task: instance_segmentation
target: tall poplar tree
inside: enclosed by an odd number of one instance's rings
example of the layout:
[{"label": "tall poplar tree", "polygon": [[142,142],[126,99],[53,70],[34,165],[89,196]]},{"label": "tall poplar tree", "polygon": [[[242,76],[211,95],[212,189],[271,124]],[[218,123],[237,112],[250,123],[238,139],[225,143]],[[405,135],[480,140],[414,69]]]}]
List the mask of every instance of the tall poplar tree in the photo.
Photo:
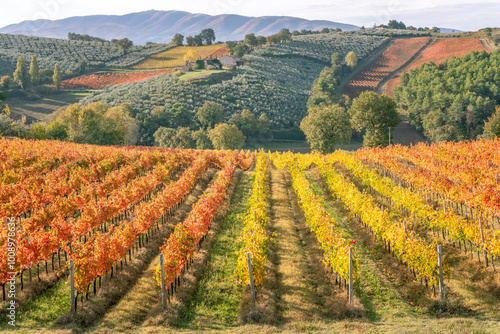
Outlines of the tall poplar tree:
[{"label": "tall poplar tree", "polygon": [[31,58],[30,70],[29,71],[31,82],[32,86],[38,86],[40,82],[40,76],[38,64],[35,56],[33,55]]},{"label": "tall poplar tree", "polygon": [[30,81],[29,72],[27,66],[26,60],[24,57],[20,57],[17,62],[17,66],[15,71],[14,74],[14,80],[22,89],[26,89],[28,86]]}]

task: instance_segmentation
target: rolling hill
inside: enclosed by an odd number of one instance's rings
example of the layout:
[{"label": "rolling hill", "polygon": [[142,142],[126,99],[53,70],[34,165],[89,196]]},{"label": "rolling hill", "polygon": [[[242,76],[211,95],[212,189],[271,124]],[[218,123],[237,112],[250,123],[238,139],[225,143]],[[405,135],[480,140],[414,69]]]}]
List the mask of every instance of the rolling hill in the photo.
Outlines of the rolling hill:
[{"label": "rolling hill", "polygon": [[26,21],[1,28],[0,33],[31,35],[43,37],[66,38],[69,32],[98,36],[107,39],[118,39],[126,37],[132,40],[137,44],[143,44],[149,41],[160,43],[169,43],[175,33],[180,33],[186,36],[197,34],[205,28],[210,27],[214,29],[218,40],[242,40],[246,34],[253,33],[266,36],[277,32],[283,28],[287,28],[291,30],[319,30],[323,28],[340,28],[344,30],[353,30],[358,28],[357,26],[329,21],[317,20],[308,20],[299,18],[282,16],[251,17],[236,15],[220,15],[212,16],[204,14],[196,14],[180,11],[161,11],[151,10],[124,15],[98,15],[75,17],[51,21],[47,20]]}]

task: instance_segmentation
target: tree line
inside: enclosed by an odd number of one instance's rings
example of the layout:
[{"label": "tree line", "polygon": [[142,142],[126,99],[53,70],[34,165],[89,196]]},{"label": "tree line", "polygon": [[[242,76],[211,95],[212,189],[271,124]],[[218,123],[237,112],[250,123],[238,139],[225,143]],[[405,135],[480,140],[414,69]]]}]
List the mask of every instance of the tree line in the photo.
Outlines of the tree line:
[{"label": "tree line", "polygon": [[396,100],[401,108],[407,110],[409,121],[425,134],[432,141],[477,139],[485,134],[485,123],[495,112],[496,106],[500,105],[500,51],[496,50],[490,54],[485,51],[480,52],[474,51],[461,58],[454,57],[437,65],[432,62],[424,64],[401,75],[400,84],[394,91]]},{"label": "tree line", "polygon": [[338,89],[341,80],[357,66],[357,56],[352,50],[344,57],[339,53],[331,54],[332,66],[325,68],[314,82],[311,91],[312,93],[308,101],[308,111],[306,117],[301,121],[300,128],[305,134],[311,149],[324,153],[332,152],[337,145],[349,143],[354,131],[358,131],[363,137],[363,146],[372,147],[387,146],[391,140],[390,129],[398,125],[400,121],[396,108],[396,102],[391,98],[385,95],[380,96],[373,92],[364,92],[357,98],[351,101],[346,95],[341,95]]},{"label": "tree line", "polygon": [[101,42],[103,43],[108,42],[106,39],[97,37],[91,36],[87,34],[81,34],[69,32],[68,35],[68,40],[72,40],[91,41]]},{"label": "tree line", "polygon": [[186,46],[196,46],[211,45],[215,42],[216,38],[214,30],[211,28],[207,28],[202,30],[199,34],[192,36],[185,36],[177,32],[172,39],[172,43],[176,46],[184,46],[184,38],[186,41]]},{"label": "tree line", "polygon": [[258,118],[250,111],[245,109],[240,113],[235,113],[227,120],[228,116],[223,106],[214,102],[206,102],[202,107],[198,109],[194,116],[182,103],[176,103],[168,110],[159,106],[152,111],[152,117],[149,121],[150,126],[153,124],[157,125],[153,137],[156,145],[163,147],[209,149],[238,149],[244,144],[246,139],[260,137],[269,135],[270,122],[267,115],[263,114]]},{"label": "tree line", "polygon": [[17,62],[16,69],[12,77],[7,75],[0,78],[0,86],[4,89],[14,88],[16,86],[24,90],[31,87],[36,87],[44,83],[54,83],[58,90],[60,90],[63,74],[58,63],[57,62],[53,70],[47,69],[40,69],[37,61],[36,56],[32,56],[30,65],[28,69],[27,60],[23,57],[20,57]]}]

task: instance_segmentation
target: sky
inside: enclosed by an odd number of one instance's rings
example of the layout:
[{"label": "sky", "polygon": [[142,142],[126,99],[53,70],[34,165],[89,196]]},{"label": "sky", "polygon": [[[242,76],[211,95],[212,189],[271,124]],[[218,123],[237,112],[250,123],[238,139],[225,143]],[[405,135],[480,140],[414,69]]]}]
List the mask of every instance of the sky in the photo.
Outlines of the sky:
[{"label": "sky", "polygon": [[294,16],[312,20],[319,19],[370,27],[376,24],[387,23],[391,18],[418,27],[434,26],[462,30],[477,30],[488,26],[495,27],[500,27],[500,0],[480,0],[476,1],[454,0],[344,0],[218,0],[186,0],[182,1],[158,0],[123,1],[117,0],[0,0],[0,27],[26,20],[47,19],[54,20],[74,16],[101,14],[121,15],[129,13],[154,9],[159,10],[181,10],[193,13],[201,13],[213,15],[222,14],[238,14],[248,16]]}]

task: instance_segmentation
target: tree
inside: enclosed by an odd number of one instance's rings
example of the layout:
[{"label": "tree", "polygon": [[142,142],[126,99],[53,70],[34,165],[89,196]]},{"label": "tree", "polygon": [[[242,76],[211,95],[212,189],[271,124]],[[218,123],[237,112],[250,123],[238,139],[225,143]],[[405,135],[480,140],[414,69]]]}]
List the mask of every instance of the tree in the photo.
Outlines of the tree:
[{"label": "tree", "polygon": [[25,133],[25,137],[28,139],[45,140],[49,139],[50,135],[47,131],[45,124],[42,122],[39,122],[32,124],[29,128]]},{"label": "tree", "polygon": [[87,67],[87,63],[84,61],[83,60],[80,64],[80,72],[82,75],[85,71]]},{"label": "tree", "polygon": [[267,43],[271,44],[275,44],[280,42],[280,40],[278,34],[275,34],[267,36]]},{"label": "tree", "polygon": [[30,80],[29,72],[27,66],[26,61],[24,57],[20,57],[17,62],[17,66],[13,76],[14,77],[14,81],[22,88],[20,89],[25,89],[28,87]]},{"label": "tree", "polygon": [[176,33],[173,38],[172,41],[172,43],[176,46],[183,46],[183,44],[184,36],[182,34],[178,33]]},{"label": "tree", "polygon": [[290,29],[282,28],[278,34],[278,38],[280,42],[285,42],[291,40],[291,36],[292,36],[289,30]]},{"label": "tree", "polygon": [[246,136],[253,136],[257,134],[258,130],[258,121],[250,110],[245,109],[240,113],[236,113],[231,116],[229,123],[237,126],[242,132]]},{"label": "tree", "polygon": [[258,45],[258,41],[257,38],[254,33],[250,33],[250,34],[245,35],[245,43],[251,46],[256,46]]},{"label": "tree", "polygon": [[125,105],[118,107],[111,108],[107,105],[99,102],[95,102],[85,107],[80,104],[74,104],[61,113],[56,121],[64,126],[67,130],[67,137],[69,141],[80,143],[84,143],[100,145],[123,145],[127,139],[130,124],[134,124],[136,121],[131,120],[127,114],[130,108]]},{"label": "tree", "polygon": [[[0,93],[0,113],[3,113],[5,108],[1,106],[2,100],[3,102],[6,98],[7,100],[7,95],[1,92]],[[10,115],[10,110],[9,113]],[[8,114],[7,116],[9,116]]]},{"label": "tree", "polygon": [[265,113],[262,113],[259,118],[258,121],[258,128],[259,132],[265,132],[269,131],[270,127],[270,121],[268,117]]},{"label": "tree", "polygon": [[182,127],[190,127],[193,123],[193,118],[191,113],[187,109],[184,104],[180,103],[175,103],[171,108],[166,114],[168,120],[169,126],[173,128]]},{"label": "tree", "polygon": [[324,154],[331,152],[335,149],[335,145],[340,144],[346,144],[350,142],[352,134],[349,115],[344,108],[339,105],[332,105],[328,106],[324,105],[310,107],[307,116],[301,121],[300,128],[305,134],[308,142],[312,149],[320,152]]},{"label": "tree", "polygon": [[58,63],[56,63],[54,68],[53,81],[57,88],[57,90],[60,90],[61,86],[62,78],[62,73],[60,67]]},{"label": "tree", "polygon": [[206,45],[212,45],[212,44],[215,40],[216,39],[214,30],[211,28],[207,28],[202,30],[200,36],[201,34],[202,39],[206,42]]},{"label": "tree", "polygon": [[4,114],[0,114],[0,136],[7,136],[15,134],[16,130],[15,131],[14,121]]},{"label": "tree", "polygon": [[40,76],[38,64],[35,56],[32,56],[31,59],[30,70],[29,70],[31,85],[34,86],[38,86],[40,83]]},{"label": "tree", "polygon": [[234,41],[226,41],[226,46],[230,49],[231,49],[238,45],[238,43]]},{"label": "tree", "polygon": [[357,65],[358,61],[356,53],[354,51],[350,51],[346,56],[345,59],[347,66],[351,68],[351,70],[355,68]]},{"label": "tree", "polygon": [[66,140],[68,136],[68,131],[67,127],[63,124],[57,121],[53,121],[46,127],[47,133],[48,133],[50,138],[56,140]]},{"label": "tree", "polygon": [[230,53],[237,56],[241,58],[249,50],[247,45],[243,44],[239,44],[237,45],[231,49],[230,48]]},{"label": "tree", "polygon": [[330,31],[330,29],[326,27],[324,28],[319,32],[324,33],[329,33]]},{"label": "tree", "polygon": [[196,148],[199,149],[213,149],[213,146],[211,141],[208,135],[208,132],[204,130],[200,129],[200,130],[193,132],[192,136],[196,144]]},{"label": "tree", "polygon": [[126,54],[131,47],[133,46],[133,42],[127,38],[124,38],[117,41],[116,40],[116,44],[122,52],[124,54]]},{"label": "tree", "polygon": [[485,32],[487,37],[490,38],[492,37],[492,28],[488,27],[484,29],[484,33]]},{"label": "tree", "polygon": [[200,123],[202,128],[207,129],[211,129],[216,125],[223,122],[226,116],[223,106],[214,102],[205,102],[203,106],[197,111],[196,116]]},{"label": "tree", "polygon": [[193,133],[189,129],[184,127],[180,127],[176,129],[170,128],[161,127],[155,132],[154,137],[157,145],[161,147],[182,148],[186,149],[191,148],[195,148],[196,144],[193,138]]},{"label": "tree", "polygon": [[335,103],[342,103],[342,97],[337,93],[338,84],[342,70],[341,65],[334,65],[329,68],[325,68],[321,71],[320,75],[313,83],[312,90],[312,94],[309,98],[307,103],[308,109],[316,105],[325,104],[329,105]]},{"label": "tree", "polygon": [[104,116],[108,119],[113,121],[115,129],[120,135],[123,139],[123,145],[134,145],[138,142],[139,138],[139,128],[134,118],[131,117],[132,108],[129,103],[124,103],[119,106],[112,107],[107,110]]},{"label": "tree", "polygon": [[485,122],[484,126],[483,137],[487,139],[492,139],[496,137],[500,137],[500,106],[496,106],[496,112]]},{"label": "tree", "polygon": [[189,46],[193,46],[195,45],[194,38],[193,36],[187,36],[186,39],[186,44]]},{"label": "tree", "polygon": [[406,25],[401,21],[399,22],[395,20],[390,20],[388,24],[388,28],[391,29],[406,29]]},{"label": "tree", "polygon": [[194,45],[195,46],[202,46],[203,44],[203,36],[202,38],[201,34],[197,34],[199,35],[195,35],[193,39]]},{"label": "tree", "polygon": [[246,138],[243,134],[235,125],[231,125],[224,123],[219,124],[214,128],[210,130],[208,135],[215,149],[221,150],[238,149],[242,146]]},{"label": "tree", "polygon": [[196,143],[193,138],[193,133],[189,128],[185,127],[178,127],[174,138],[176,147],[178,148],[191,149],[196,148]]},{"label": "tree", "polygon": [[9,75],[5,75],[0,78],[0,87],[4,88],[5,89],[9,88],[13,83],[14,82],[10,76]]},{"label": "tree", "polygon": [[256,37],[258,45],[263,45],[267,43],[267,38],[264,36],[260,35]]},{"label": "tree", "polygon": [[158,146],[163,147],[175,147],[175,140],[176,130],[172,128],[160,127],[154,134],[153,136],[155,140],[155,144]]},{"label": "tree", "polygon": [[334,52],[331,57],[331,61],[332,65],[340,65],[343,59],[342,55],[338,52]]},{"label": "tree", "polygon": [[42,69],[38,72],[40,73],[41,81],[41,82],[46,83],[52,83],[53,81],[54,80],[52,78],[54,73],[53,69]]},{"label": "tree", "polygon": [[360,131],[366,128],[366,133],[363,142],[364,146],[372,147],[385,146],[389,145],[389,127],[393,128],[398,125],[401,121],[396,109],[396,103],[393,99],[386,95],[379,95],[371,91],[363,92],[358,98],[354,99],[349,110],[351,117],[351,125],[355,130]]}]

